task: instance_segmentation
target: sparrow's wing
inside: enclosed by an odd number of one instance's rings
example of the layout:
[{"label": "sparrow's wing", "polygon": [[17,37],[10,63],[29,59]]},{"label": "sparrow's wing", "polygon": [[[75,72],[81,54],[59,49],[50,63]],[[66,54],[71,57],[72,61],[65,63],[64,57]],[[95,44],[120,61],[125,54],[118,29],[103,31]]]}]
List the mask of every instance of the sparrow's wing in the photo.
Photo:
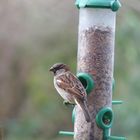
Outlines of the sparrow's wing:
[{"label": "sparrow's wing", "polygon": [[86,95],[85,90],[83,86],[77,77],[72,74],[71,72],[68,72],[64,74],[57,77],[56,79],[56,83],[58,86],[59,87],[68,92],[69,93],[73,94],[72,95],[77,97],[78,98],[85,98]]}]

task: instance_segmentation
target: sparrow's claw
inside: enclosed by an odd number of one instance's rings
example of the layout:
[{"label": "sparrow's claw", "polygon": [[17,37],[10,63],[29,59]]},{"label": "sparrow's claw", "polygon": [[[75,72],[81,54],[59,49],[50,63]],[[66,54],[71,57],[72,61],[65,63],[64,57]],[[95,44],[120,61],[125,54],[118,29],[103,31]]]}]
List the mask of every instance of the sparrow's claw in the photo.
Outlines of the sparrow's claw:
[{"label": "sparrow's claw", "polygon": [[71,104],[67,101],[65,100],[64,99],[63,104],[66,105]]},{"label": "sparrow's claw", "polygon": [[64,105],[69,106],[69,105],[74,106],[76,104],[73,104],[65,100],[63,102]]}]

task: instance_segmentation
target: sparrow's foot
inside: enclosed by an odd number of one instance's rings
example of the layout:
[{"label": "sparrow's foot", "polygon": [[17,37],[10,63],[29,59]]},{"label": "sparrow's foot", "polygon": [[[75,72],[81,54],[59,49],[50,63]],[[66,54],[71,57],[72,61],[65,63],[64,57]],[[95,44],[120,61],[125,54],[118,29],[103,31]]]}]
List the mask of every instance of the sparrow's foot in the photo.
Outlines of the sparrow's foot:
[{"label": "sparrow's foot", "polygon": [[63,102],[64,105],[69,106],[74,106],[76,104],[73,104],[65,100]]}]

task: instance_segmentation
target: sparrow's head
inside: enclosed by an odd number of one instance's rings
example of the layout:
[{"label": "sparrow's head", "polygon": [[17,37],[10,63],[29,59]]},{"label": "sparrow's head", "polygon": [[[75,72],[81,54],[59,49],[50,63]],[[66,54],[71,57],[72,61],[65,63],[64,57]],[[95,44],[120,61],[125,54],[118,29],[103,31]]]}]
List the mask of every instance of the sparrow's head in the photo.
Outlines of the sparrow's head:
[{"label": "sparrow's head", "polygon": [[49,70],[55,74],[57,73],[69,71],[69,67],[66,65],[62,63],[57,63],[53,65]]}]

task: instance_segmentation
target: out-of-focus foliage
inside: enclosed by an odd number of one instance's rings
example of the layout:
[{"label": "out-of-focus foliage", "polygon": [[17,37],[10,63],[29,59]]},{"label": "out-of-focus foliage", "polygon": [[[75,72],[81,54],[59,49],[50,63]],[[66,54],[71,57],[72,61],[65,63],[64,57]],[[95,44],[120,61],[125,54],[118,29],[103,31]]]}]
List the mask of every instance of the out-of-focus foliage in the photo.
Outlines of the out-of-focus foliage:
[{"label": "out-of-focus foliage", "polygon": [[[56,62],[63,62],[69,64],[73,72],[76,72],[77,35],[78,29],[78,11],[74,5],[74,1],[66,1],[46,0],[48,1],[40,0],[35,1],[31,0],[15,0],[9,1],[1,0],[0,3],[0,78],[0,117],[1,127],[4,127],[6,140],[46,140],[71,140],[72,138],[62,137],[58,135],[58,130],[73,130],[73,125],[71,121],[71,108],[68,108],[63,105],[63,101],[57,94],[53,86],[53,76],[48,71],[49,67]],[[117,13],[116,38],[115,61],[115,70],[114,75],[116,82],[115,91],[113,95],[113,99],[120,99],[124,100],[124,104],[113,107],[115,114],[115,120],[112,132],[113,135],[123,135],[131,140],[139,140],[140,134],[140,111],[139,107],[140,91],[140,46],[139,48],[140,40],[140,25],[139,27],[140,19],[140,0],[134,0],[132,1],[128,0],[126,1],[122,1],[123,6]]]}]

